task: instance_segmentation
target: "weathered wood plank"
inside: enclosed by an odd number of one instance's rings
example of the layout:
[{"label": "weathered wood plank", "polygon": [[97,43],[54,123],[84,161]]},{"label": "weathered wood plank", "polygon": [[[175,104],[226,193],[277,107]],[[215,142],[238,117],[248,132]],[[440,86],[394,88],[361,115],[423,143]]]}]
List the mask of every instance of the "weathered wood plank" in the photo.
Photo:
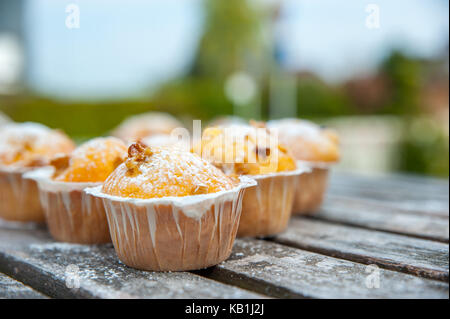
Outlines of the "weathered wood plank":
[{"label": "weathered wood plank", "polygon": [[340,203],[341,205],[345,205],[359,207],[368,207],[371,209],[376,209],[386,211],[395,211],[399,213],[418,215],[427,215],[431,217],[442,218],[440,219],[448,220],[449,216],[448,211],[438,210],[424,210],[419,207],[413,206],[400,202],[392,202],[378,201],[373,199],[365,198],[361,198],[342,195],[338,195],[331,193],[327,193],[324,202],[327,204],[333,204]]},{"label": "weathered wood plank", "polygon": [[232,256],[226,261],[215,267],[199,272],[201,274],[220,281],[246,288],[251,287],[256,290],[273,296],[287,298],[449,298],[448,283],[418,277],[411,275],[365,265],[341,259],[331,257],[261,240],[251,239],[236,240]]},{"label": "weathered wood plank", "polygon": [[430,214],[446,216],[449,217],[448,208],[449,202],[448,198],[444,199],[439,199],[427,197],[423,197],[421,198],[410,193],[409,195],[394,193],[396,192],[388,192],[380,190],[373,191],[369,191],[362,189],[357,189],[346,187],[331,185],[328,189],[328,193],[336,196],[347,197],[370,200],[371,201],[375,201],[386,206],[405,210],[416,211]]},{"label": "weathered wood plank", "polygon": [[373,202],[378,202],[387,206],[406,210],[434,214],[448,217],[449,213],[449,188],[448,181],[414,178],[422,181],[421,183],[417,182],[415,183],[411,182],[405,177],[401,179],[396,177],[382,178],[367,177],[344,174],[331,174],[329,189],[329,194],[337,196],[369,200]]},{"label": "weathered wood plank", "polygon": [[408,214],[401,210],[393,209],[388,209],[362,201],[355,201],[335,200],[331,197],[326,199],[321,209],[313,218],[355,226],[364,227],[369,229],[385,231],[413,236],[421,238],[445,242],[449,242],[449,219],[436,216],[423,214]]},{"label": "weathered wood plank", "polygon": [[0,271],[8,274],[52,297],[61,298],[204,298],[257,298],[262,296],[239,288],[217,282],[188,272],[168,273],[144,272],[127,267],[118,260],[111,245],[86,246],[63,243],[55,243],[44,230],[0,229]]},{"label": "weathered wood plank", "polygon": [[449,179],[441,179],[419,176],[399,174],[385,174],[373,176],[369,176],[338,172],[331,171],[331,184],[336,185],[348,186],[354,188],[384,191],[387,192],[414,193],[418,196],[437,197],[449,198]]},{"label": "weathered wood plank", "polygon": [[44,299],[48,298],[48,297],[35,290],[30,287],[23,284],[4,274],[0,273],[0,299]]},{"label": "weathered wood plank", "polygon": [[293,218],[290,223],[287,231],[274,238],[274,241],[307,250],[366,264],[374,264],[389,269],[410,273],[415,275],[438,280],[449,281],[449,248],[447,244],[437,242],[381,232],[333,224],[302,218]]}]

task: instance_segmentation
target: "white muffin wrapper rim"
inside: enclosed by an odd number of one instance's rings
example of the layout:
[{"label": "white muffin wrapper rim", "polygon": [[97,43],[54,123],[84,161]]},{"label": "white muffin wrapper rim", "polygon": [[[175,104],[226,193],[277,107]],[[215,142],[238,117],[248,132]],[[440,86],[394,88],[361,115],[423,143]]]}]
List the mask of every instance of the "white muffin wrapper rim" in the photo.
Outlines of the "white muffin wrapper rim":
[{"label": "white muffin wrapper rim", "polygon": [[147,199],[123,197],[106,194],[101,191],[102,186],[90,187],[85,189],[84,192],[91,195],[112,201],[130,203],[138,206],[157,205],[172,205],[176,207],[185,209],[186,208],[200,204],[204,204],[209,206],[219,200],[230,200],[236,197],[241,189],[256,186],[257,182],[252,178],[245,176],[240,176],[240,183],[232,189],[207,194],[191,195],[179,197],[175,196],[171,196],[159,198],[151,198]]},{"label": "white muffin wrapper rim", "polygon": [[26,179],[31,179],[37,182],[40,190],[52,192],[62,192],[81,191],[88,187],[92,187],[102,185],[102,183],[96,182],[71,182],[57,181],[50,179],[56,169],[52,166],[47,166],[25,173],[23,177]]}]

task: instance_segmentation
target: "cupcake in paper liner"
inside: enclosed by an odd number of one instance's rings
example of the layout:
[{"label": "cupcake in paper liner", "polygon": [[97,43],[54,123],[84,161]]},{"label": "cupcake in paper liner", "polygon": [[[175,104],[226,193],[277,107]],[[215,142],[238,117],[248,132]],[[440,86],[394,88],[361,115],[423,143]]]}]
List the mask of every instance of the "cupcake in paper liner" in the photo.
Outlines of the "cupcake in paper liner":
[{"label": "cupcake in paper liner", "polygon": [[4,125],[0,129],[0,218],[11,221],[30,222],[42,222],[46,219],[40,204],[38,191],[36,182],[32,180],[24,179],[24,174],[42,166],[48,165],[50,158],[58,154],[65,154],[71,152],[74,147],[74,143],[63,133],[57,130],[53,130],[43,125],[36,123],[27,122],[25,123],[12,123]]},{"label": "cupcake in paper liner", "polygon": [[95,244],[111,242],[109,230],[104,208],[102,201],[83,192],[84,188],[101,185],[116,167],[123,162],[127,154],[127,147],[121,140],[111,137],[105,138],[96,138],[86,142],[78,147],[69,155],[56,157],[50,162],[51,166],[26,174],[25,178],[34,179],[38,184],[41,203],[45,213],[47,223],[50,233],[57,241],[86,244]]},{"label": "cupcake in paper liner", "polygon": [[203,134],[201,144],[194,147],[194,151],[203,154],[201,155],[230,176],[249,176],[255,179],[258,184],[255,188],[247,189],[244,194],[242,213],[238,233],[238,237],[251,236],[269,236],[277,234],[285,230],[290,218],[298,176],[308,169],[304,167],[297,167],[295,160],[291,157],[283,146],[279,144],[276,137],[265,128],[264,124],[253,122],[252,125],[235,125],[206,128]]},{"label": "cupcake in paper liner", "polygon": [[157,271],[180,271],[200,269],[218,264],[229,257],[239,224],[243,189],[252,185],[253,181],[249,180],[236,183],[216,168],[205,161],[195,154],[175,148],[149,147],[140,143],[130,145],[128,159],[111,174],[102,186],[86,189],[86,193],[98,198],[102,198],[106,211],[112,240],[119,259],[129,266],[139,269]]},{"label": "cupcake in paper liner", "polygon": [[129,117],[123,121],[120,125],[113,130],[112,135],[121,139],[127,142],[133,142],[149,136],[158,134],[165,135],[170,135],[172,131],[177,128],[184,127],[183,124],[170,114],[161,112],[146,112],[148,113],[139,114]]},{"label": "cupcake in paper liner", "polygon": [[339,161],[339,139],[335,132],[329,129],[323,129],[320,126],[308,121],[297,119],[285,119],[268,122],[268,127],[274,130],[277,130],[280,141],[286,146],[295,158],[311,168],[311,172],[299,176],[297,191],[295,197],[293,209],[293,214],[307,215],[316,212],[321,206],[327,186],[329,169],[331,166]]}]

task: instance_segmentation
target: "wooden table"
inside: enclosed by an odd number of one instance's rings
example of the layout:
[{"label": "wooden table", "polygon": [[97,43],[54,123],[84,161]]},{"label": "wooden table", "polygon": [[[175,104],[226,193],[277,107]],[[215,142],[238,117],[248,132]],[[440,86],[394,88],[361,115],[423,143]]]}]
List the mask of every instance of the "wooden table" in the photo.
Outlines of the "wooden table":
[{"label": "wooden table", "polygon": [[88,246],[54,242],[43,227],[0,222],[0,298],[232,298],[262,298],[266,297],[303,298],[449,298],[449,181],[399,175],[371,178],[352,175],[332,174],[329,191],[321,211],[313,217],[294,217],[285,233],[270,239],[237,239],[232,256],[218,266],[197,272],[159,273],[139,271],[127,267],[118,260],[111,245]]}]

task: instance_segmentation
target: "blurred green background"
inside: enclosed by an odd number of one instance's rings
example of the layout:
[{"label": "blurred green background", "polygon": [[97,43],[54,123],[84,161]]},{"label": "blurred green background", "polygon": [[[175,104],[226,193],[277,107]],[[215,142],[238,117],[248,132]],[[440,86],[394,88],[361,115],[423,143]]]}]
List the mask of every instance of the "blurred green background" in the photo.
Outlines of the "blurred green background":
[{"label": "blurred green background", "polygon": [[[294,116],[313,120],[336,129],[341,135],[343,157],[340,169],[368,173],[407,172],[449,178],[448,88],[448,17],[447,13],[447,33],[438,40],[442,42],[441,50],[424,56],[405,48],[394,40],[377,61],[366,61],[374,67],[337,80],[330,79],[306,64],[299,68],[286,66],[283,46],[279,44],[280,22],[289,10],[283,7],[283,1],[202,0],[194,2],[200,12],[195,20],[201,20],[197,40],[193,42],[191,51],[186,50],[186,63],[182,70],[160,80],[157,85],[145,84],[145,79],[139,79],[144,88],[136,92],[117,96],[113,89],[99,97],[91,94],[66,95],[62,90],[40,89],[40,82],[46,79],[26,70],[34,64],[39,64],[39,60],[30,57],[32,51],[27,43],[33,43],[33,30],[40,28],[32,23],[50,19],[52,11],[46,11],[39,6],[49,6],[49,1],[20,1],[0,0],[0,60],[0,111],[15,121],[34,121],[62,129],[79,141],[95,136],[104,135],[129,115],[154,110],[168,112],[179,117],[189,128],[192,119],[209,120],[220,115],[234,114],[245,118],[266,119]],[[18,62],[2,51],[2,33],[16,35],[21,45],[21,64],[17,78],[4,76],[9,70],[5,63]],[[83,10],[90,11],[89,2],[73,1],[80,8],[80,30],[73,30],[64,25],[64,19],[72,13],[63,10],[69,2],[62,1],[54,10],[59,12],[55,19],[63,30],[61,34],[50,36],[63,38],[83,29],[83,23],[88,24],[89,14],[83,15]],[[126,19],[112,20],[112,34],[121,32],[127,37]],[[361,28],[368,28],[363,19],[372,13],[365,12],[365,2],[353,1],[354,7],[360,11]],[[323,21],[317,16],[315,33],[312,37],[321,38],[323,34],[320,27]],[[302,37],[290,36],[288,32],[284,42],[302,43]],[[158,44],[151,45],[151,41],[140,35],[136,41],[149,42],[149,50],[159,50]],[[165,18],[169,24],[176,21],[177,11],[171,16],[171,6]],[[87,67],[80,71],[81,84],[84,76],[87,82],[91,76]],[[130,57],[115,59],[114,64],[130,64]],[[72,48],[67,48],[60,56],[70,61]],[[49,65],[65,72],[60,63],[44,60]],[[332,56],[336,48],[326,43],[326,36],[323,44]],[[436,1],[435,6],[448,10],[448,3]],[[97,1],[97,6],[109,11],[107,2]],[[380,22],[383,29],[383,5],[380,4]],[[35,42],[34,46],[45,47],[45,41]],[[93,25],[103,23],[100,15]],[[96,63],[100,65],[103,56],[99,55]],[[117,8],[125,5],[114,1]],[[354,14],[344,7],[345,14]],[[96,50],[95,42],[89,50]],[[87,37],[82,32],[76,37]],[[63,75],[57,82],[65,81]],[[133,1],[126,6],[132,7]]]}]

